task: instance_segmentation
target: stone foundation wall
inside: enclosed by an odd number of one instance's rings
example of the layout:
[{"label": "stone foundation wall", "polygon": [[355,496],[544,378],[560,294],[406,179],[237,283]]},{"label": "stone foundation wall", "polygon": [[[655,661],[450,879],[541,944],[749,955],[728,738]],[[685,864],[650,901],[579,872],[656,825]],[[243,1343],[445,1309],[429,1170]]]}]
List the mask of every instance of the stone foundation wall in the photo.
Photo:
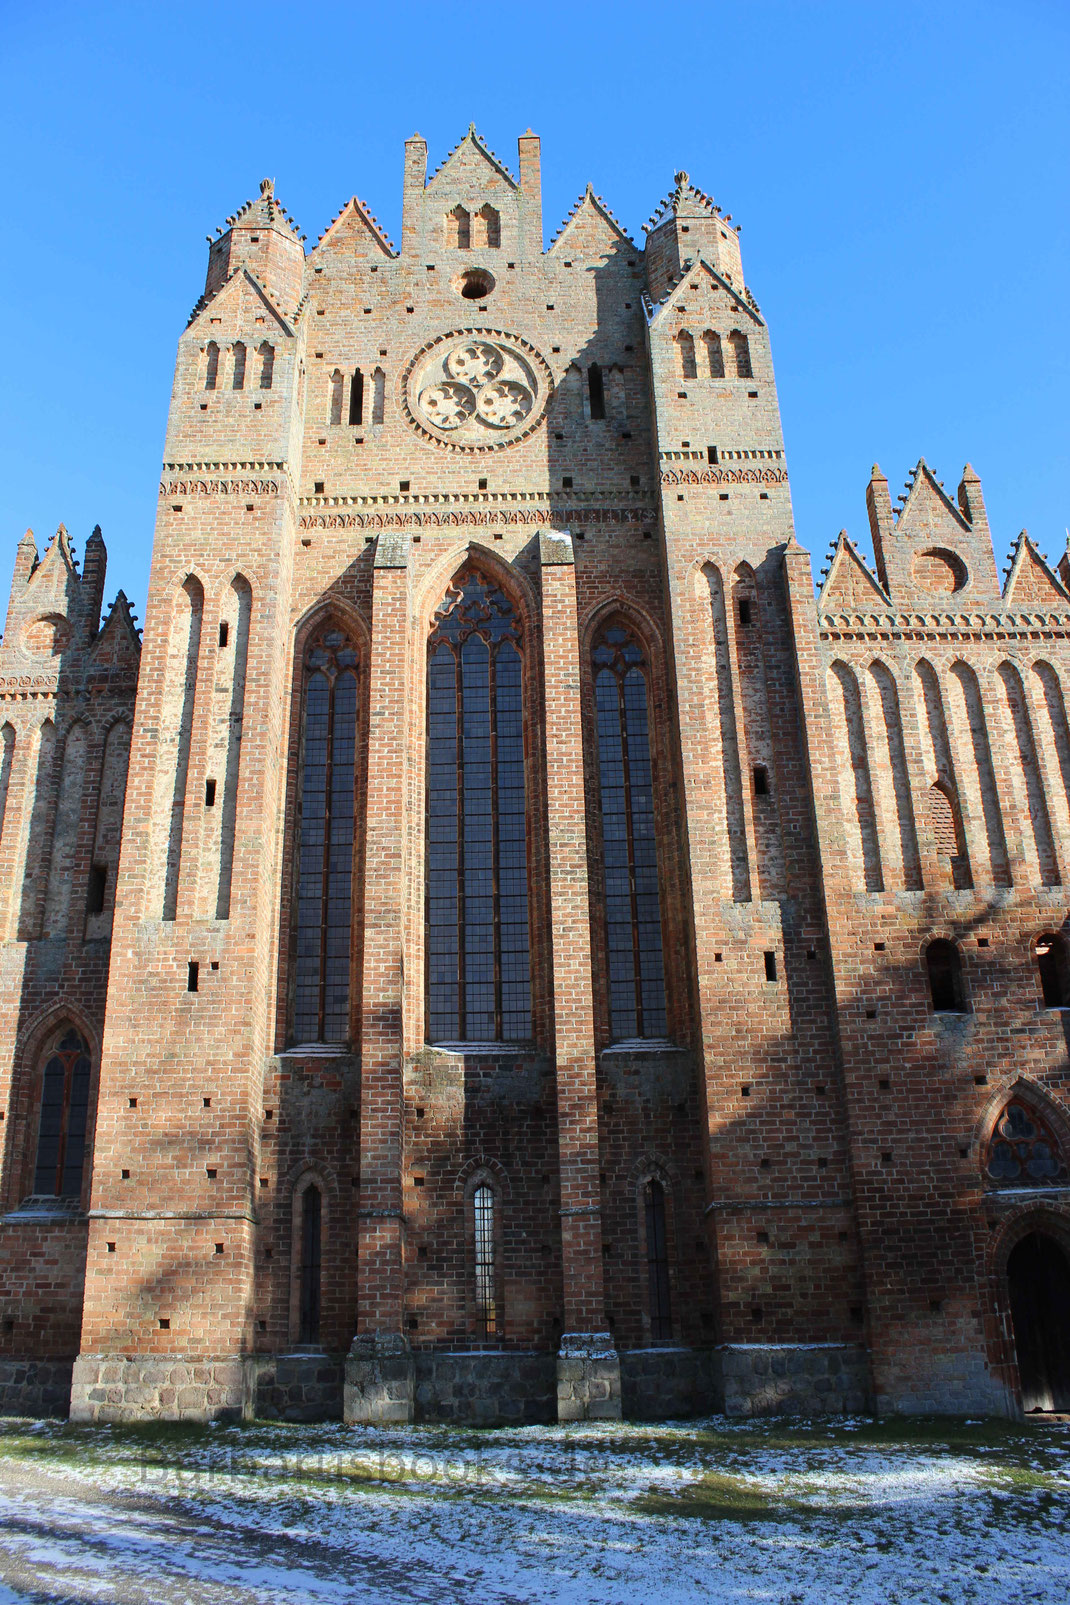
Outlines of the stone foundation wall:
[{"label": "stone foundation wall", "polygon": [[624,1419],[654,1421],[712,1413],[722,1409],[722,1387],[718,1354],[712,1350],[676,1348],[656,1348],[620,1352],[622,1404]]},{"label": "stone foundation wall", "polygon": [[0,1358],[0,1416],[40,1417],[45,1416],[66,1417],[69,1409],[71,1390],[72,1360],[21,1360]]},{"label": "stone foundation wall", "polygon": [[85,1422],[118,1422],[154,1419],[199,1421],[240,1419],[251,1413],[254,1363],[240,1357],[192,1358],[179,1355],[165,1356],[81,1355],[74,1363],[71,1390],[70,1420]]},{"label": "stone foundation wall", "polygon": [[556,1356],[552,1353],[510,1352],[444,1352],[427,1350],[415,1352],[416,1383],[415,1414],[417,1421],[465,1422],[490,1426],[553,1421],[556,1417]]},{"label": "stone foundation wall", "polygon": [[723,1345],[719,1350],[724,1412],[731,1416],[791,1414],[863,1413],[871,1408],[868,1354],[862,1347],[845,1345]]},{"label": "stone foundation wall", "polygon": [[253,1412],[258,1419],[274,1419],[309,1422],[342,1419],[343,1408],[344,1355],[290,1353],[267,1357],[258,1356],[252,1363],[256,1371],[253,1392]]}]

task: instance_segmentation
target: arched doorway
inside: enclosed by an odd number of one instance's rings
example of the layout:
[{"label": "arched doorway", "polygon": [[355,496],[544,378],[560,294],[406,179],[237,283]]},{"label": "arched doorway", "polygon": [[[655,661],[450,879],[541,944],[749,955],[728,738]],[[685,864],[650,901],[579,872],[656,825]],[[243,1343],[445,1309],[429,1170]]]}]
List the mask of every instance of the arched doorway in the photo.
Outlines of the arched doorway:
[{"label": "arched doorway", "polygon": [[1056,1240],[1040,1232],[1032,1232],[1016,1243],[1007,1260],[1007,1278],[1021,1388],[1022,1409],[1025,1413],[1041,1411],[1070,1412],[1070,1261]]}]

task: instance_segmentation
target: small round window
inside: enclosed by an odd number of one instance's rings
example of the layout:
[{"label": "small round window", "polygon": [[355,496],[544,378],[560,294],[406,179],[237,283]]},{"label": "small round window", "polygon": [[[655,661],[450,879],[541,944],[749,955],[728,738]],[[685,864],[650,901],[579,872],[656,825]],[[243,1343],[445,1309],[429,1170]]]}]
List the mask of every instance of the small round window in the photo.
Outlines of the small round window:
[{"label": "small round window", "polygon": [[463,272],[455,282],[461,296],[469,300],[482,300],[495,289],[495,278],[485,269],[470,269]]}]

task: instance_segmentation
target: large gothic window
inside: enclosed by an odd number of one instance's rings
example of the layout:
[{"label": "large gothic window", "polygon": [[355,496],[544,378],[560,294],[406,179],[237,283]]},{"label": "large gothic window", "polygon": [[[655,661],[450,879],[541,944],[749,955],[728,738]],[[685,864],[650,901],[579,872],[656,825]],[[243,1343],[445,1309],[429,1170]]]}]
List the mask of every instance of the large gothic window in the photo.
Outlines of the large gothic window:
[{"label": "large gothic window", "polygon": [[294,1024],[295,1041],[344,1043],[349,1035],[350,955],[357,701],[357,653],[353,643],[333,623],[319,630],[311,639],[304,656],[303,735],[300,800]]},{"label": "large gothic window", "polygon": [[614,1041],[665,1036],[667,1030],[648,712],[648,693],[643,650],[629,630],[616,623],[602,631],[593,650],[594,661],[605,887],[611,1030]]},{"label": "large gothic window", "polygon": [[33,1186],[34,1195],[77,1199],[81,1196],[87,1134],[91,1065],[87,1044],[78,1031],[70,1026],[63,1028],[46,1055],[43,1071],[38,1139]]},{"label": "large gothic window", "polygon": [[437,610],[429,642],[427,754],[427,1029],[429,1041],[521,1041],[531,1037],[525,778],[519,621],[507,597],[473,569],[461,573]]},{"label": "large gothic window", "polygon": [[1013,1098],[1004,1109],[993,1128],[984,1164],[986,1179],[999,1187],[1018,1186],[1031,1188],[1066,1185],[1070,1177],[1055,1133],[1036,1111],[1021,1101]]}]

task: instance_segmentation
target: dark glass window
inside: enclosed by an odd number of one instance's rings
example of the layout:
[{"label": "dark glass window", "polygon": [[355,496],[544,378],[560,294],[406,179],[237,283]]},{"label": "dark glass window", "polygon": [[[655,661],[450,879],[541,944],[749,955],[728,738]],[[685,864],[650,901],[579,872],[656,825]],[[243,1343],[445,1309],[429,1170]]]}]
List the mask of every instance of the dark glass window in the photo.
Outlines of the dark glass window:
[{"label": "dark glass window", "polygon": [[315,635],[305,653],[304,716],[299,828],[294,1035],[296,1041],[344,1042],[349,1034],[349,997],[357,694],[357,653],[343,632],[330,625]]},{"label": "dark glass window", "polygon": [[499,1333],[499,1314],[496,1295],[495,1234],[495,1194],[488,1184],[478,1186],[473,1196],[475,1245],[475,1282],[477,1319],[482,1335],[493,1336]]},{"label": "dark glass window", "polygon": [[932,1009],[936,1012],[965,1012],[966,1007],[959,951],[954,943],[942,938],[930,943],[926,951],[926,962],[930,989]]},{"label": "dark glass window", "polygon": [[357,368],[352,375],[350,391],[349,420],[349,425],[359,425],[363,423],[364,392],[364,377],[361,369]]},{"label": "dark glass window", "polygon": [[656,1340],[671,1338],[672,1332],[664,1189],[659,1181],[651,1178],[644,1190],[645,1229],[648,1276],[648,1291],[651,1337]]},{"label": "dark glass window", "polygon": [[1033,1109],[1018,1101],[1012,1101],[1006,1107],[993,1128],[985,1162],[985,1177],[999,1186],[1021,1186],[1028,1187],[1065,1185],[1070,1178],[1054,1132]]},{"label": "dark glass window", "polygon": [[612,1037],[616,1041],[664,1036],[667,1030],[646,681],[642,648],[626,628],[616,624],[603,631],[594,648],[601,807],[606,896],[606,920]]},{"label": "dark glass window", "polygon": [[43,1075],[38,1142],[33,1187],[34,1194],[76,1198],[81,1196],[87,1131],[91,1065],[87,1044],[75,1029],[68,1027],[46,1057]]},{"label": "dark glass window", "polygon": [[318,1344],[320,1337],[321,1267],[321,1238],[322,1204],[321,1193],[317,1187],[309,1185],[301,1195],[301,1243],[299,1321],[299,1342],[306,1344]]},{"label": "dark glass window", "polygon": [[526,819],[521,660],[518,621],[507,597],[475,571],[466,571],[455,583],[438,609],[429,643],[427,753],[427,1028],[429,1041],[520,1041],[531,1037]]}]

